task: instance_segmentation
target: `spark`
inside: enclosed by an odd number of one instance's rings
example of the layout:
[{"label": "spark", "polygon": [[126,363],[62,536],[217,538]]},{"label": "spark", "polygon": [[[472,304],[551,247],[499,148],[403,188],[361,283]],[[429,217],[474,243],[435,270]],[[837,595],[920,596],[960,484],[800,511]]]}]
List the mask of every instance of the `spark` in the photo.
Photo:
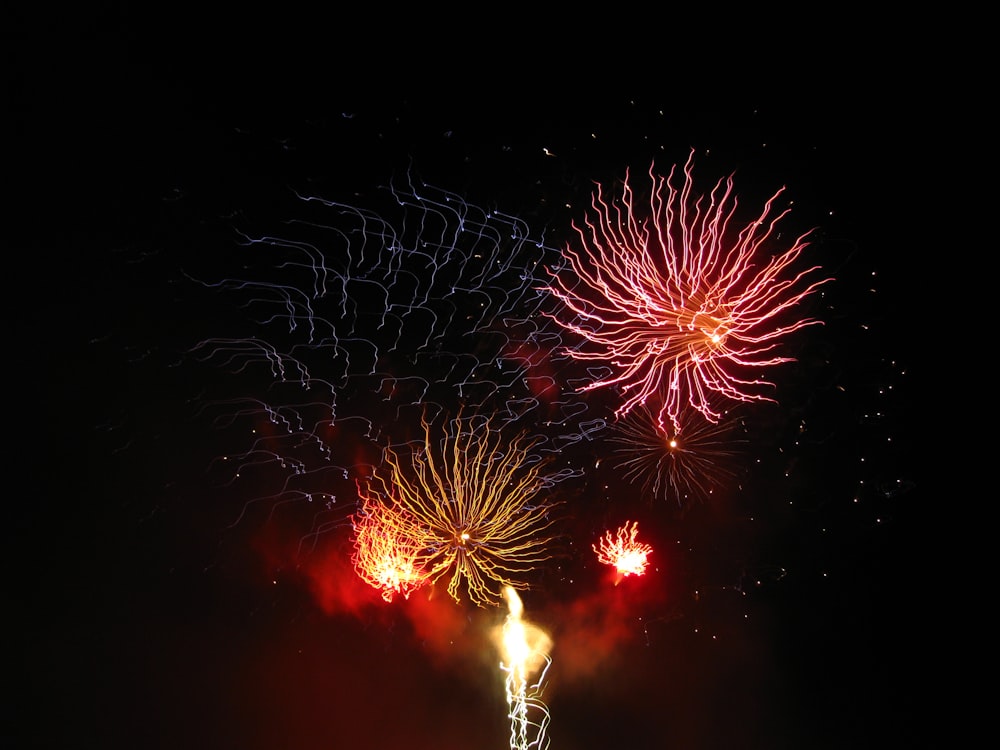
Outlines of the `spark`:
[{"label": "spark", "polygon": [[[503,657],[499,666],[505,677],[505,689],[511,723],[510,750],[542,750],[550,745],[546,733],[550,718],[549,710],[542,700],[544,680],[552,659],[549,655],[552,644],[551,637],[540,628],[523,619],[523,605],[516,591],[510,587],[505,587],[504,595],[508,604],[508,614],[495,639],[498,643]],[[536,673],[537,679],[531,680]]]},{"label": "spark", "polygon": [[[544,462],[531,453],[537,440],[521,433],[511,439],[492,426],[490,418],[463,417],[461,413],[439,425],[425,413],[421,416],[424,438],[408,451],[387,447],[384,463],[376,467],[368,483],[359,484],[359,496],[368,505],[382,505],[393,510],[384,517],[402,523],[401,535],[419,540],[420,553],[415,560],[433,583],[447,576],[447,592],[458,603],[464,594],[477,606],[498,604],[504,587],[525,588],[524,574],[549,559],[549,530],[555,522],[550,513],[553,503],[543,503],[536,497],[545,485]],[[438,441],[436,432],[443,427],[444,436]]]},{"label": "spark", "polygon": [[662,428],[668,420],[679,430],[682,405],[689,404],[714,423],[721,417],[712,404],[718,398],[741,402],[774,401],[765,391],[775,385],[757,375],[763,369],[792,360],[776,351],[788,334],[821,322],[806,317],[781,321],[829,279],[814,280],[818,265],[795,272],[793,266],[807,246],[808,231],[775,255],[767,254],[777,237],[775,227],[790,209],[777,211],[774,206],[784,187],[767,201],[760,215],[733,235],[729,227],[737,206],[732,177],[719,181],[709,195],[693,196],[692,152],[684,168],[682,187],[674,187],[676,164],[665,179],[649,170],[652,186],[647,210],[637,205],[627,172],[620,194],[608,201],[598,184],[582,228],[574,222],[579,246],[565,246],[562,265],[549,269],[551,285],[544,287],[562,308],[545,314],[583,340],[583,347],[568,347],[565,354],[578,360],[599,362],[611,368],[611,373],[589,382],[582,391],[618,385],[625,399],[615,412],[621,417],[662,389],[666,395],[657,417]]},{"label": "spark", "polygon": [[636,541],[638,523],[633,521],[631,528],[627,521],[614,535],[609,531],[592,547],[597,554],[599,562],[615,567],[616,572],[615,585],[619,584],[624,577],[632,575],[642,575],[648,564],[648,555],[653,551],[650,545]]}]

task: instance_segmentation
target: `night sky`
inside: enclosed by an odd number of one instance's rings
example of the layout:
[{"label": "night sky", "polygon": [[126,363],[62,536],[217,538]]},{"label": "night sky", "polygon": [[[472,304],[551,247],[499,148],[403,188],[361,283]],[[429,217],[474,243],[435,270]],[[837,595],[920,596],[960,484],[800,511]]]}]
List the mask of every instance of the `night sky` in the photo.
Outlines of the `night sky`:
[{"label": "night sky", "polygon": [[[507,706],[490,632],[506,611],[455,603],[439,588],[386,603],[349,568],[353,482],[379,455],[356,427],[405,432],[423,400],[410,380],[379,391],[359,372],[334,389],[346,425],[315,433],[305,449],[282,439],[293,413],[311,432],[331,393],[277,384],[264,355],[228,361],[223,354],[253,340],[291,351],[303,339],[260,300],[313,288],[317,266],[290,267],[288,247],[246,243],[249,237],[313,242],[333,269],[361,215],[369,219],[366,253],[379,249],[372,217],[383,218],[405,241],[431,239],[431,214],[402,210],[394,194],[443,201],[504,228],[516,226],[555,252],[572,240],[595,185],[666,172],[694,152],[694,176],[702,192],[732,174],[741,208],[757,212],[780,187],[792,205],[778,242],[813,230],[802,260],[832,279],[804,308],[824,323],[790,335],[782,351],[796,360],[768,371],[777,403],[739,404],[716,492],[687,500],[651,497],[623,478],[605,432],[579,432],[614,409],[616,392],[573,393],[580,365],[556,361],[552,376],[567,392],[519,421],[545,434],[568,478],[551,487],[561,530],[550,563],[535,570],[522,596],[527,616],[555,641],[545,691],[551,748],[818,749],[906,746],[921,735],[925,677],[912,645],[926,609],[921,574],[929,520],[917,452],[918,370],[915,248],[927,243],[909,132],[920,121],[909,80],[887,65],[859,65],[873,47],[855,32],[758,36],[761,55],[748,59],[716,39],[704,65],[680,65],[706,49],[687,36],[603,46],[596,26],[578,38],[549,20],[453,30],[422,16],[388,26],[339,19],[144,17],[118,8],[24,24],[24,45],[15,45],[13,163],[12,328],[7,371],[26,388],[13,394],[12,437],[23,451],[10,491],[8,569],[13,587],[14,730],[18,747],[485,750],[508,747]],[[628,520],[654,549],[647,573],[616,585],[590,545]],[[439,378],[418,358],[391,351],[392,334],[371,327],[379,302],[364,296],[348,338],[380,351],[379,368],[401,378]],[[466,310],[460,303],[436,346],[447,362],[490,364],[490,343],[463,331]],[[338,382],[329,341],[304,354],[317,381]],[[398,309],[405,336],[427,335],[432,317]],[[312,301],[313,320],[338,330],[332,294]],[[455,395],[447,372],[425,401],[436,404]]]}]

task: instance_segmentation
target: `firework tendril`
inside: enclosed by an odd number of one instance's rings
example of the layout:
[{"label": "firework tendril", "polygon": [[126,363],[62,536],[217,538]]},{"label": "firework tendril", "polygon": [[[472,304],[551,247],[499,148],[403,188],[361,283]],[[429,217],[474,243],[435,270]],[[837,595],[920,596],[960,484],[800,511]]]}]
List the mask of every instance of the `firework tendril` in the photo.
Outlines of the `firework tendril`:
[{"label": "firework tendril", "polygon": [[574,223],[578,242],[563,249],[563,265],[549,270],[552,284],[545,287],[563,309],[546,314],[584,342],[565,351],[576,360],[598,362],[611,368],[611,373],[582,386],[585,391],[617,385],[624,397],[615,415],[621,417],[662,389],[667,393],[657,417],[662,428],[668,420],[680,430],[680,413],[688,403],[713,422],[720,418],[712,400],[773,401],[765,392],[774,385],[758,375],[762,370],[791,360],[776,351],[787,335],[821,321],[793,316],[789,313],[830,279],[816,279],[817,265],[796,272],[792,268],[807,245],[808,231],[779,253],[769,255],[779,221],[790,211],[775,208],[784,187],[767,201],[760,215],[734,234],[729,227],[737,207],[732,178],[720,180],[708,195],[693,195],[692,153],[683,170],[683,185],[675,187],[676,165],[665,179],[650,171],[652,186],[647,208],[636,199],[627,172],[620,194],[608,199],[598,184],[582,227]]},{"label": "firework tendril", "polygon": [[[499,605],[505,588],[526,589],[525,574],[549,558],[550,531],[555,521],[551,514],[552,505],[541,502],[537,496],[547,481],[542,471],[546,463],[531,452],[537,440],[521,434],[511,439],[491,426],[490,418],[458,417],[445,420],[443,438],[436,438],[442,425],[423,414],[423,439],[406,450],[387,447],[383,461],[366,483],[359,483],[359,496],[368,513],[379,516],[384,527],[393,527],[392,537],[405,540],[405,547],[420,550],[408,559],[414,569],[424,571],[430,584],[447,577],[447,593],[458,603],[465,593],[476,606]],[[378,586],[378,574],[363,566],[369,558],[357,557],[362,577]]]}]

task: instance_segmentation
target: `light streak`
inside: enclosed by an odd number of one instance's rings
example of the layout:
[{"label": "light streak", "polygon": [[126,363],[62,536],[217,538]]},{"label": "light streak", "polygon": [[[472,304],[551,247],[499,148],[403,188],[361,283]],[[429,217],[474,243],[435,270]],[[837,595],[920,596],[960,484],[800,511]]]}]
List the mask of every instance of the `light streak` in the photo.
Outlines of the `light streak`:
[{"label": "light streak", "polygon": [[511,722],[510,745],[511,750],[543,750],[549,746],[549,739],[546,733],[551,714],[542,699],[545,676],[551,664],[550,653],[552,642],[548,634],[536,626],[523,620],[523,605],[516,591],[510,587],[505,587],[504,593],[508,606],[508,613],[496,639],[502,654],[500,668],[505,676],[505,690],[509,711],[508,716]]},{"label": "light streak", "polygon": [[615,585],[619,584],[624,577],[632,575],[642,575],[648,565],[648,556],[653,550],[651,546],[636,540],[638,523],[633,521],[631,528],[627,522],[613,534],[609,531],[592,547],[597,554],[599,562],[614,567],[616,571]]},{"label": "light streak", "polygon": [[[288,221],[262,230],[240,227],[235,234],[240,257],[228,274],[213,267],[186,269],[196,287],[208,291],[216,308],[221,297],[232,309],[216,316],[218,331],[190,347],[191,359],[231,376],[218,392],[203,395],[204,411],[219,415],[214,426],[240,431],[235,448],[218,463],[229,481],[267,490],[247,502],[277,506],[321,499],[328,519],[321,527],[346,526],[349,502],[333,507],[341,481],[352,495],[355,482],[386,443],[416,423],[426,406],[451,411],[467,408],[493,414],[493,426],[543,435],[536,451],[556,456],[564,446],[580,440],[589,417],[581,395],[556,383],[539,394],[538,384],[549,375],[562,340],[562,329],[538,312],[546,299],[537,274],[560,254],[520,218],[466,202],[457,194],[425,184],[410,174],[371,195],[366,207],[306,194],[295,194]],[[193,262],[213,264],[219,260],[204,253]]]},{"label": "light streak", "polygon": [[432,583],[446,577],[448,594],[459,603],[465,594],[475,606],[498,605],[504,587],[526,588],[525,574],[550,558],[548,550],[554,520],[551,511],[556,503],[545,503],[538,497],[547,480],[542,471],[547,462],[532,452],[537,440],[521,433],[511,439],[492,425],[490,418],[463,417],[461,413],[441,424],[422,414],[423,440],[406,452],[389,446],[368,482],[358,484],[359,497],[368,505],[382,505],[392,511],[383,517],[400,523],[403,538],[417,539],[420,552],[416,560]]},{"label": "light streak", "polygon": [[373,419],[373,407],[420,405],[429,402],[482,406],[486,401],[531,395],[523,380],[537,359],[522,357],[527,345],[552,338],[537,314],[545,296],[538,288],[534,270],[558,257],[558,251],[531,235],[528,225],[516,217],[472,205],[453,193],[417,182],[411,176],[375,198],[389,204],[382,212],[309,195],[298,195],[301,217],[285,222],[281,235],[241,233],[243,276],[201,282],[206,288],[228,292],[252,325],[254,337],[217,337],[203,340],[192,349],[195,356],[236,373],[255,370],[314,394],[310,401],[322,405],[326,422],[353,415]]},{"label": "light streak", "polygon": [[736,421],[724,417],[717,423],[706,421],[700,413],[685,403],[678,418],[680,429],[675,429],[673,424],[660,425],[656,411],[647,404],[641,404],[612,425],[608,442],[622,446],[615,449],[613,461],[624,470],[622,476],[631,483],[641,483],[642,493],[653,499],[665,498],[671,493],[682,508],[691,500],[703,499],[737,475],[732,462],[743,439],[734,438],[737,425]]},{"label": "light streak", "polygon": [[818,265],[795,272],[792,268],[807,245],[808,232],[777,253],[769,254],[777,238],[776,225],[791,209],[777,210],[774,206],[784,187],[767,201],[760,215],[733,235],[729,226],[737,207],[732,178],[719,181],[709,195],[693,196],[692,152],[684,168],[681,188],[674,186],[676,165],[665,179],[649,171],[652,187],[647,208],[637,204],[627,173],[620,194],[608,200],[598,185],[582,227],[574,223],[578,242],[563,249],[563,264],[550,270],[551,285],[544,287],[560,304],[560,311],[545,313],[582,340],[583,346],[564,350],[572,358],[609,365],[613,371],[583,386],[583,391],[618,385],[624,398],[616,413],[621,417],[662,390],[666,393],[657,418],[662,428],[669,420],[677,430],[685,402],[714,422],[721,418],[712,403],[719,399],[746,402],[775,400],[765,393],[775,385],[759,376],[763,369],[792,360],[776,351],[787,335],[821,321],[790,316],[793,310],[830,279],[814,280]]}]

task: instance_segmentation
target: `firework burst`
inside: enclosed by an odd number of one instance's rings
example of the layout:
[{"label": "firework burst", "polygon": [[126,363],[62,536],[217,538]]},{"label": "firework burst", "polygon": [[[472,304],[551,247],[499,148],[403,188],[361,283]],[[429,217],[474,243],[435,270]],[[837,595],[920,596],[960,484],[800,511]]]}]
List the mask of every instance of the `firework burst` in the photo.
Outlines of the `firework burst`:
[{"label": "firework burst", "polygon": [[776,253],[771,250],[778,237],[776,226],[789,210],[775,207],[783,188],[767,201],[760,215],[735,233],[730,227],[737,205],[732,179],[720,180],[708,195],[693,195],[692,153],[683,170],[683,185],[675,187],[676,166],[664,179],[650,170],[652,188],[646,208],[636,200],[627,173],[620,194],[608,199],[598,185],[583,226],[574,225],[578,242],[563,249],[563,265],[550,271],[551,284],[545,288],[563,309],[548,315],[584,342],[580,348],[567,348],[566,353],[577,360],[601,363],[611,368],[610,373],[585,385],[583,391],[617,385],[625,399],[616,412],[620,418],[661,390],[666,394],[657,418],[662,428],[669,421],[679,431],[681,411],[687,403],[713,423],[721,418],[713,403],[723,400],[746,402],[774,400],[766,393],[774,385],[759,375],[766,368],[791,360],[777,352],[780,344],[792,333],[820,321],[792,316],[792,311],[829,279],[816,279],[817,265],[797,272],[793,268],[807,245],[807,233]]},{"label": "firework burst", "polygon": [[407,599],[412,592],[426,583],[429,577],[420,562],[421,542],[418,526],[403,509],[376,503],[364,502],[360,511],[352,517],[354,550],[352,562],[357,573],[367,583],[380,591],[383,599],[390,603],[397,594]]},{"label": "firework burst", "polygon": [[634,521],[631,525],[627,522],[613,534],[609,531],[592,547],[598,557],[599,562],[614,567],[616,572],[615,586],[625,577],[632,575],[642,575],[648,565],[648,556],[654,551],[650,545],[637,541],[638,523]]},{"label": "firework burst", "polygon": [[427,571],[427,580],[434,582],[446,577],[448,594],[460,602],[463,590],[476,606],[498,605],[505,587],[526,589],[525,574],[549,558],[550,530],[554,523],[550,504],[537,498],[546,481],[543,471],[545,462],[531,452],[537,441],[522,434],[511,439],[492,427],[490,419],[458,416],[444,421],[443,437],[437,438],[442,426],[424,414],[422,421],[424,438],[407,451],[387,447],[384,460],[367,483],[358,487],[361,500],[368,509],[384,508],[383,520],[400,527],[392,534],[420,550],[410,561],[418,569]]},{"label": "firework burst", "polygon": [[609,441],[616,445],[613,461],[623,469],[623,477],[631,483],[641,485],[643,495],[653,499],[664,499],[672,496],[681,507],[710,495],[735,477],[734,459],[743,440],[736,435],[739,422],[725,416],[717,422],[709,422],[697,411],[686,404],[678,418],[679,430],[671,423],[663,426],[659,421],[657,410],[644,403],[639,405],[613,425]]}]

